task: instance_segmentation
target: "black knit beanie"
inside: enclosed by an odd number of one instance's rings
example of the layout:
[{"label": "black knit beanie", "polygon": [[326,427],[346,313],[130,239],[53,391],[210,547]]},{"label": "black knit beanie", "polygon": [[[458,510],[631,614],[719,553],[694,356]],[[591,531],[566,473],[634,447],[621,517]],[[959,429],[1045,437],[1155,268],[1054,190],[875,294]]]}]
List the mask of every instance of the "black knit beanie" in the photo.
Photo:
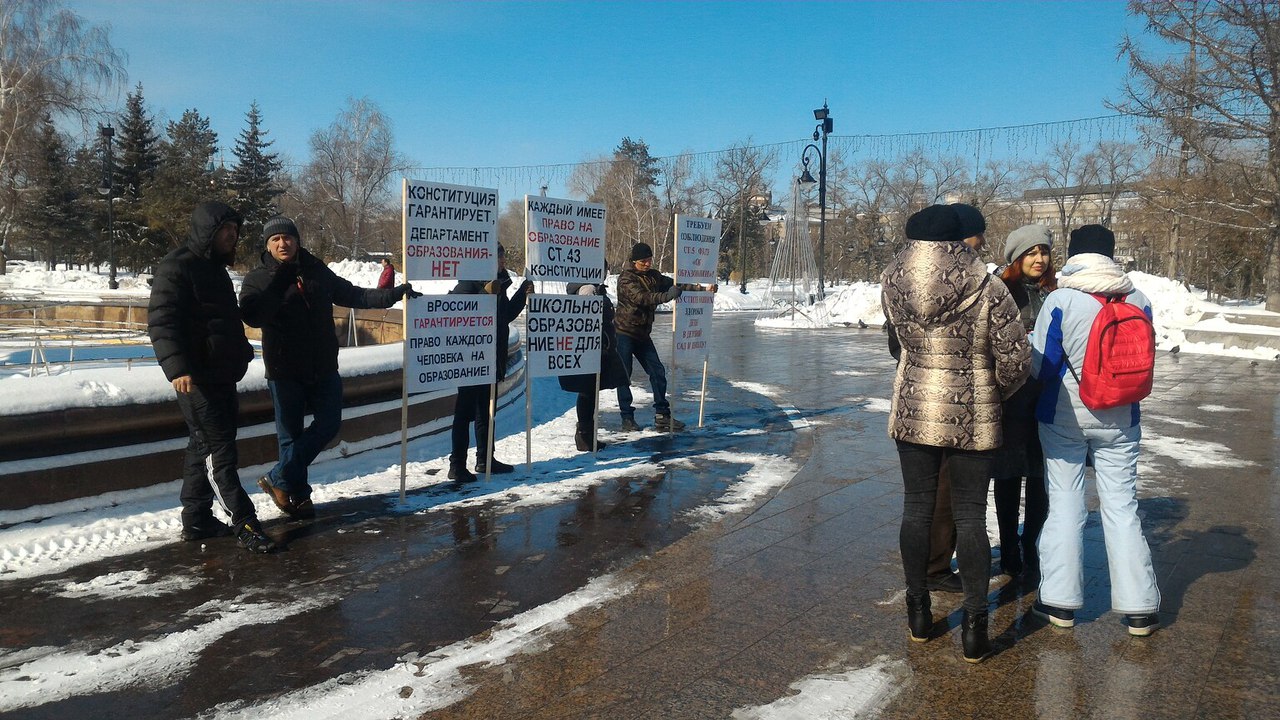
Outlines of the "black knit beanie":
[{"label": "black knit beanie", "polygon": [[630,261],[633,262],[640,260],[648,259],[653,257],[652,247],[645,243],[638,243],[633,246],[630,255]]},{"label": "black knit beanie", "polygon": [[971,205],[963,203],[954,203],[949,206],[955,210],[960,222],[962,239],[985,234],[986,221],[979,209]]},{"label": "black knit beanie", "polygon": [[911,240],[934,241],[957,241],[963,239],[961,222],[955,209],[951,206],[939,205],[932,205],[910,216],[906,222],[905,231],[906,237]]},{"label": "black knit beanie", "polygon": [[1115,245],[1115,237],[1112,231],[1102,225],[1090,224],[1071,231],[1069,238],[1067,257],[1083,253],[1094,253],[1107,256],[1114,259]]},{"label": "black knit beanie", "polygon": [[283,216],[274,216],[266,221],[263,227],[263,232],[262,237],[264,244],[273,236],[279,234],[289,235],[300,241],[300,234],[295,224],[290,218]]}]

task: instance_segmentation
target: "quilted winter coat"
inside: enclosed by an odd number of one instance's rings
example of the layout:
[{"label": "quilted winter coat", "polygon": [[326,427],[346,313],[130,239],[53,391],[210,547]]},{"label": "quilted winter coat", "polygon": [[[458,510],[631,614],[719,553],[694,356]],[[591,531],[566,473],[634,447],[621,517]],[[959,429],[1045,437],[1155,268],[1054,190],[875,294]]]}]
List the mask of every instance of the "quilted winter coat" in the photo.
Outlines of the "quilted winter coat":
[{"label": "quilted winter coat", "polygon": [[981,259],[960,241],[909,241],[882,274],[882,304],[890,329],[902,347],[894,384],[888,433],[893,439],[916,444],[979,451],[1002,446],[1001,402],[1023,385],[1030,371],[1030,349],[1019,312],[1004,283],[990,275]]},{"label": "quilted winter coat", "polygon": [[246,337],[233,285],[226,268],[233,260],[233,256],[217,256],[213,238],[222,224],[229,222],[242,223],[241,215],[223,203],[207,202],[193,210],[189,237],[186,244],[168,253],[159,264],[154,274],[148,313],[148,331],[158,363],[169,381],[189,375],[196,384],[234,384],[244,377],[255,352]]}]

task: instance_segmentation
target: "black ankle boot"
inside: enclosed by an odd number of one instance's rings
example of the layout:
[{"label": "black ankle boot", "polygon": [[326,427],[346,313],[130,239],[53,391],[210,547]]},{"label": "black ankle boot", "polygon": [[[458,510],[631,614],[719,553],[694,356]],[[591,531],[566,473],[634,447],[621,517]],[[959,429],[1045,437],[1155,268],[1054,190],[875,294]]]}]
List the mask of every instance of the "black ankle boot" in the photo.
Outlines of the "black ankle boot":
[{"label": "black ankle boot", "polygon": [[934,624],[931,612],[931,602],[928,592],[920,596],[914,596],[908,592],[906,600],[907,604],[909,635],[914,642],[925,642],[930,638]]},{"label": "black ankle boot", "polygon": [[967,662],[974,663],[982,662],[991,652],[991,647],[988,635],[988,612],[975,613],[965,610],[963,615],[962,628],[962,641],[964,658]]}]

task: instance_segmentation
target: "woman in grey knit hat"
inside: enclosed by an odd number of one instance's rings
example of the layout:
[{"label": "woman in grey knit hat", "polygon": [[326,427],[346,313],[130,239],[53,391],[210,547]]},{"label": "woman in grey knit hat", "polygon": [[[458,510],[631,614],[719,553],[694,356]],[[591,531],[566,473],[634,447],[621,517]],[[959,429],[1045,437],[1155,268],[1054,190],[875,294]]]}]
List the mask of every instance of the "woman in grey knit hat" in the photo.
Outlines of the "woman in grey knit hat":
[{"label": "woman in grey knit hat", "polygon": [[[1044,482],[1044,461],[1034,412],[1041,385],[1033,379],[1028,379],[1021,389],[1003,403],[1002,417],[1004,442],[993,463],[994,498],[1000,537],[1000,562],[1003,574],[1016,578],[1025,572],[1027,581],[1038,581],[1039,565],[1036,543],[1048,513],[1048,499]],[[1004,245],[1004,256],[1008,264],[1000,273],[1018,308],[1024,326],[1028,334],[1034,329],[1036,318],[1048,294],[1057,287],[1052,258],[1052,235],[1046,226],[1033,224],[1021,227],[1010,233]],[[1024,476],[1026,480],[1025,518],[1019,534],[1019,509]]]}]

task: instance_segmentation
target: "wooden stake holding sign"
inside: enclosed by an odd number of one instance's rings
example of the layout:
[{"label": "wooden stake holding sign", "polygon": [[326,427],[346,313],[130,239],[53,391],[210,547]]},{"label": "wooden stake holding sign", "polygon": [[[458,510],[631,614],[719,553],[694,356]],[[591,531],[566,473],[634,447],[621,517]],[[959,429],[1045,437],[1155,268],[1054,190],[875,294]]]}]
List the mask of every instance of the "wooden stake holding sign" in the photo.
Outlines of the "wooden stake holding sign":
[{"label": "wooden stake holding sign", "polygon": [[[678,394],[675,390],[676,369],[679,362],[702,362],[702,370],[698,426],[703,427],[709,354],[714,303],[714,292],[700,291],[687,291],[682,293],[673,306],[672,376],[670,395],[673,403]],[[677,215],[675,221],[675,280],[676,284],[716,285],[722,221],[712,219]]]}]

